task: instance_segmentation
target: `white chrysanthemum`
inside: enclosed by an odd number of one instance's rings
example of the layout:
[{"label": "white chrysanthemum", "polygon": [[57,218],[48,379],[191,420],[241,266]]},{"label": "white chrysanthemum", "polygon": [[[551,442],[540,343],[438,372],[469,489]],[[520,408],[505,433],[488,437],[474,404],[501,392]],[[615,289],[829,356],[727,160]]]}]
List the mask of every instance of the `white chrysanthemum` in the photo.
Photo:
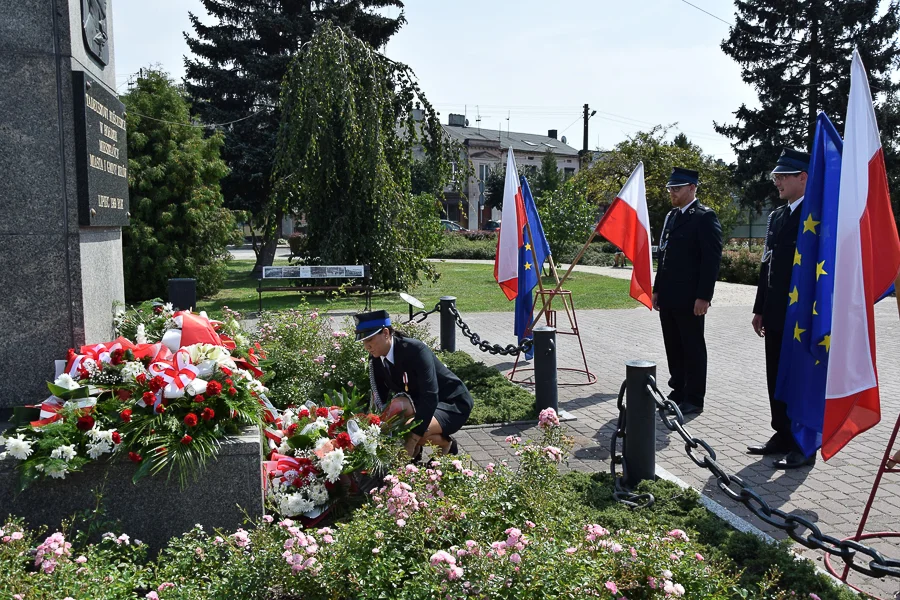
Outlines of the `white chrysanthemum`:
[{"label": "white chrysanthemum", "polygon": [[174,318],[169,317],[165,322],[164,327],[167,331],[169,330],[176,329],[180,329],[179,325]]},{"label": "white chrysanthemum", "polygon": [[24,434],[20,434],[15,438],[6,438],[6,449],[9,455],[19,460],[26,460],[33,452],[30,442],[26,440]]},{"label": "white chrysanthemum", "polygon": [[168,312],[169,313],[173,313],[174,311],[174,307],[173,305],[170,301],[169,303],[165,303],[163,306],[164,311]]},{"label": "white chrysanthemum", "polygon": [[325,473],[328,481],[332,483],[336,482],[343,469],[345,457],[343,450],[339,448],[332,451],[327,454],[319,461],[319,465]]},{"label": "white chrysanthemum", "polygon": [[54,385],[61,387],[67,390],[73,390],[78,388],[81,386],[71,376],[66,373],[63,373],[54,381]]},{"label": "white chrysanthemum", "polygon": [[87,449],[89,457],[93,459],[97,459],[104,454],[112,452],[114,448],[112,443],[108,443],[104,441],[99,441],[95,443],[88,444]]},{"label": "white chrysanthemum", "polygon": [[109,443],[112,443],[112,435],[115,430],[112,429],[108,430],[102,430],[96,425],[86,433],[92,439],[96,441],[101,441]]},{"label": "white chrysanthemum", "polygon": [[292,424],[296,423],[298,420],[295,412],[291,409],[286,409],[282,414],[282,428],[286,429]]},{"label": "white chrysanthemum", "polygon": [[365,451],[372,455],[376,454],[380,439],[381,432],[380,427],[376,425],[372,425],[366,429],[366,438],[363,444]]},{"label": "white chrysanthemum", "polygon": [[327,418],[323,417],[318,417],[316,420],[309,423],[300,431],[301,435],[305,435],[312,432],[319,430],[326,430],[329,425]]},{"label": "white chrysanthemum", "polygon": [[245,335],[241,333],[237,333],[234,338],[236,345],[243,347],[249,345],[249,340]]},{"label": "white chrysanthemum", "polygon": [[147,344],[146,329],[144,324],[138,324],[136,331],[135,338],[135,342],[138,344]]},{"label": "white chrysanthemum", "polygon": [[138,361],[129,361],[124,364],[121,371],[121,376],[125,382],[131,382],[135,381],[136,377],[141,374],[146,372],[142,363]]},{"label": "white chrysanthemum", "polygon": [[316,440],[314,447],[315,452],[320,450],[320,449],[331,441],[329,438],[325,437],[321,437]]},{"label": "white chrysanthemum", "polygon": [[308,500],[301,494],[286,494],[282,500],[281,504],[282,508],[287,508],[288,512],[281,514],[286,514],[289,516],[296,516],[311,511],[315,506],[312,501]]},{"label": "white chrysanthemum", "polygon": [[307,488],[306,492],[310,500],[316,505],[320,505],[325,504],[329,499],[328,489],[322,483],[313,483]]},{"label": "white chrysanthemum", "polygon": [[74,445],[66,445],[64,446],[60,446],[54,449],[51,453],[51,458],[61,458],[67,462],[71,460],[77,456],[77,452]]},{"label": "white chrysanthemum", "polygon": [[46,474],[53,478],[60,479],[64,479],[66,474],[68,470],[66,463],[54,463],[46,466]]},{"label": "white chrysanthemum", "polygon": [[277,449],[279,454],[288,455],[292,449],[288,443],[286,439],[284,439]]}]

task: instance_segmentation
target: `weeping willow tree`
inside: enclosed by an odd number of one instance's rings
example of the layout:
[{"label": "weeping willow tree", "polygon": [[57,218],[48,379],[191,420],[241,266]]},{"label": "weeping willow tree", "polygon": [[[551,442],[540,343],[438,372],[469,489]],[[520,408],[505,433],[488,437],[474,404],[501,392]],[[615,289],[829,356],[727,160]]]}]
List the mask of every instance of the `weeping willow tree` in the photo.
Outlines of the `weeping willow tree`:
[{"label": "weeping willow tree", "polygon": [[282,85],[282,120],[278,138],[274,176],[275,208],[291,209],[306,216],[308,257],[323,264],[370,264],[374,282],[384,289],[407,289],[419,281],[419,274],[434,275],[426,259],[440,241],[439,207],[433,194],[412,195],[411,168],[414,153],[422,160],[438,190],[448,184],[452,173],[451,163],[460,156],[443,132],[437,114],[422,93],[410,68],[386,58],[367,44],[327,22],[294,59]]}]

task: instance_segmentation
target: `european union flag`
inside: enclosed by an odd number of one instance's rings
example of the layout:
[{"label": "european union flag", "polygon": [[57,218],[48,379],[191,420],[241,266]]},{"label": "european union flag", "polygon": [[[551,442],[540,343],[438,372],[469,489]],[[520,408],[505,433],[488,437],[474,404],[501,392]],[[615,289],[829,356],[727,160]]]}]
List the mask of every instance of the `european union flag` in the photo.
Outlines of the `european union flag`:
[{"label": "european union flag", "polygon": [[[526,223],[523,227],[523,244],[519,249],[518,286],[518,294],[515,301],[515,318],[514,331],[520,343],[525,339],[533,337],[530,328],[533,312],[532,290],[538,283],[538,279],[543,264],[551,253],[538,214],[527,180],[523,175],[520,179],[520,185],[525,209]],[[533,357],[533,351],[529,351],[525,358],[529,360]]]},{"label": "european union flag", "polygon": [[818,117],[804,199],[800,206],[801,222],[798,234],[781,355],[775,394],[776,399],[787,403],[788,414],[792,422],[792,432],[805,456],[812,456],[821,445],[825,407],[825,393],[832,318],[832,302],[834,287],[833,273],[836,253],[836,232],[843,142],[832,123],[823,112]]}]

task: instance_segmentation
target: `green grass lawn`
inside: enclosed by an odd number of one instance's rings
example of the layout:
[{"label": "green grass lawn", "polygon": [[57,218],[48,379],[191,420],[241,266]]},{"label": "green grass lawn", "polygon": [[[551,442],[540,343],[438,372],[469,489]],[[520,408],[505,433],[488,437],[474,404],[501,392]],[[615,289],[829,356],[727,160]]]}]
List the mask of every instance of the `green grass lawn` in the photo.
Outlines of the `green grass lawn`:
[{"label": "green grass lawn", "polygon": [[[513,310],[513,302],[508,301],[493,278],[493,265],[484,264],[435,263],[435,267],[440,276],[435,283],[424,283],[409,292],[416,297],[430,310],[441,296],[448,295],[457,297],[457,306],[464,312],[500,312]],[[571,290],[576,309],[623,308],[638,306],[629,296],[629,281],[592,274],[573,272],[564,285],[564,289]],[[224,305],[244,313],[256,312],[258,306],[257,277],[252,274],[253,261],[231,261],[229,265],[229,273],[225,284],[218,294],[198,302],[198,308],[216,315]],[[295,292],[271,292],[263,294],[263,309],[274,310],[295,307],[302,297],[312,306],[343,311],[359,311],[364,309],[365,299],[360,294],[327,299],[321,292],[300,295]],[[406,314],[409,306],[400,299],[397,293],[374,293],[372,304],[375,309],[385,309],[392,313]],[[552,277],[545,277],[543,281],[545,288],[552,289],[555,283]],[[285,260],[275,264],[286,264]]]}]

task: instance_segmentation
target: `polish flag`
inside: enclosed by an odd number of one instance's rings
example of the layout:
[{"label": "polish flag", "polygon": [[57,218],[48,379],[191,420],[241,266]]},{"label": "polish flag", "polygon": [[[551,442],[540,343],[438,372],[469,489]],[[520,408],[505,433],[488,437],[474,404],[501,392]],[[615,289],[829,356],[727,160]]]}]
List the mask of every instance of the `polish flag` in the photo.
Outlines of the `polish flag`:
[{"label": "polish flag", "polygon": [[851,67],[851,85],[845,129],[838,208],[832,325],[826,386],[826,402],[823,429],[822,454],[826,461],[854,437],[877,424],[881,418],[876,366],[873,304],[894,282],[900,271],[900,242],[890,203],[884,159],[868,81],[858,52],[854,50]]},{"label": "polish flag", "polygon": [[632,261],[633,267],[630,290],[630,296],[650,309],[652,305],[652,254],[650,242],[651,237],[645,187],[643,162],[639,162],[627,181],[596,227],[597,233],[622,250],[626,257]]},{"label": "polish flag", "polygon": [[523,231],[526,220],[526,213],[514,156],[512,148],[509,148],[508,153],[500,230],[494,268],[494,277],[509,300],[513,300],[518,295],[518,280],[519,248],[524,244]]}]

